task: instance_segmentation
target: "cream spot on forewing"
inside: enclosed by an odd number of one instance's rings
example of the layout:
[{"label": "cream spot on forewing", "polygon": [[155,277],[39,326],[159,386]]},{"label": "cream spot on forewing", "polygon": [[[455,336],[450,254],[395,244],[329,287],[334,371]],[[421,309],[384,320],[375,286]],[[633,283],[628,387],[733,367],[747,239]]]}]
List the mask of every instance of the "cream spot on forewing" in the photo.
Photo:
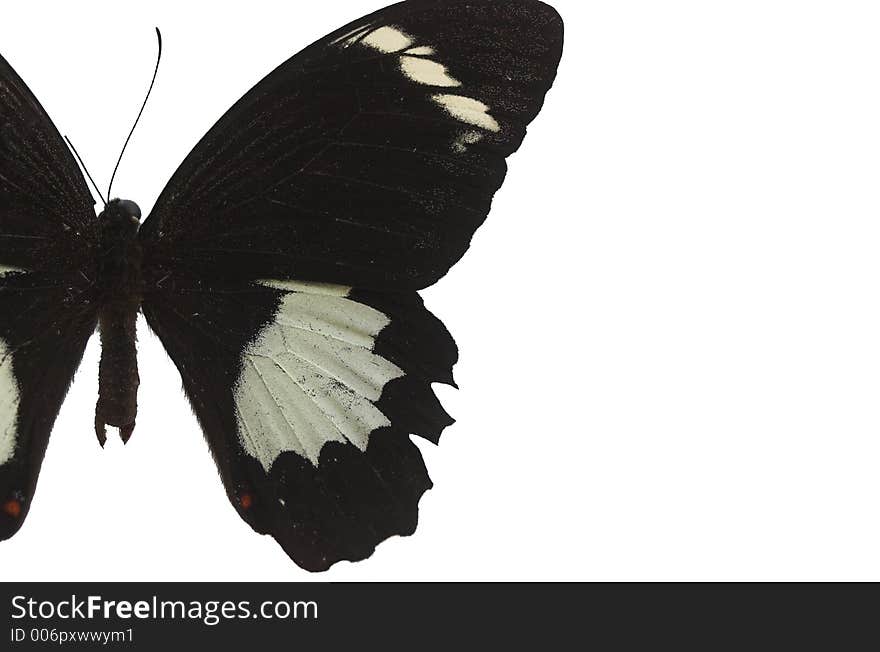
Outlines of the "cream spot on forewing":
[{"label": "cream spot on forewing", "polygon": [[0,264],[0,278],[13,274],[26,272],[26,270],[19,268]]},{"label": "cream spot on forewing", "polygon": [[485,104],[475,99],[459,95],[445,94],[435,94],[432,99],[439,104],[453,117],[464,122],[495,132],[500,132],[500,124],[488,113],[489,107]]},{"label": "cream spot on forewing", "polygon": [[346,298],[351,288],[293,281],[260,281],[264,285],[287,291],[272,322],[265,327],[243,355],[241,372],[234,391],[240,440],[244,449],[268,471],[282,451],[294,452],[317,466],[323,446],[329,441],[350,442],[361,450],[366,450],[371,431],[391,424],[375,405],[388,382],[405,374],[400,368],[373,352],[376,337],[390,322],[387,316],[371,307]]},{"label": "cream spot on forewing", "polygon": [[391,26],[383,26],[366,35],[360,42],[383,53],[392,53],[401,51],[413,45],[413,39],[401,31]]},{"label": "cream spot on forewing", "polygon": [[[448,67],[438,60],[436,49],[431,45],[416,45],[413,38],[396,27],[383,26],[363,36],[360,41],[366,46],[387,54],[398,54],[400,69],[407,79],[422,85],[444,88],[462,87],[463,83],[451,75]],[[490,107],[483,102],[463,94],[436,94],[431,96],[434,102],[439,105],[451,116],[470,125],[494,132],[501,132],[501,127],[497,120],[489,113]],[[451,143],[452,150],[460,154],[467,150],[467,145],[477,142],[479,137],[469,143],[470,134],[458,138]]]},{"label": "cream spot on forewing", "polygon": [[20,397],[18,383],[14,375],[12,367],[12,355],[4,341],[0,338],[0,465],[6,464],[13,456],[16,448],[18,412]]},{"label": "cream spot on forewing", "polygon": [[369,28],[369,26],[359,26],[334,40],[331,44],[336,45],[342,43],[345,48],[357,41]]},{"label": "cream spot on forewing", "polygon": [[467,146],[475,144],[481,141],[484,135],[481,132],[470,130],[461,133],[457,139],[453,142],[453,150],[459,153],[463,153],[467,151]]},{"label": "cream spot on forewing", "polygon": [[418,57],[408,56],[401,56],[401,69],[408,78],[422,84],[441,87],[453,87],[462,86],[460,82],[449,75],[446,66],[431,60]]}]

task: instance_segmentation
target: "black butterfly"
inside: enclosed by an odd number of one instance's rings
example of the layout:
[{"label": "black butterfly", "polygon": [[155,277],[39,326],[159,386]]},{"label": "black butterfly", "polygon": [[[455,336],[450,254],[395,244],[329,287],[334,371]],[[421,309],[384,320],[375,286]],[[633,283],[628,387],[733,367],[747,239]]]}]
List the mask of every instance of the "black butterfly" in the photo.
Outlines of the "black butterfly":
[{"label": "black butterfly", "polygon": [[176,171],[143,224],[136,204],[113,198],[95,219],[94,201],[72,155],[32,92],[0,56],[0,539],[17,532],[30,507],[50,431],[90,335],[98,328],[102,346],[95,428],[103,445],[106,425],[117,427],[126,442],[135,426],[137,378],[135,318],[140,309],[181,372],[185,391],[204,431],[233,506],[254,531],[273,535],[297,565],[322,571],[337,561],[365,559],[384,538],[414,532],[419,498],[432,485],[410,432],[436,442],[451,420],[430,388],[434,382],[451,384],[458,350],[443,324],[425,309],[417,292],[439,280],[466,251],[506,174],[505,158],[518,148],[555,77],[563,40],[563,21],[552,8],[535,0],[411,0],[386,8],[345,26],[285,62],[237,102],[204,137]]}]

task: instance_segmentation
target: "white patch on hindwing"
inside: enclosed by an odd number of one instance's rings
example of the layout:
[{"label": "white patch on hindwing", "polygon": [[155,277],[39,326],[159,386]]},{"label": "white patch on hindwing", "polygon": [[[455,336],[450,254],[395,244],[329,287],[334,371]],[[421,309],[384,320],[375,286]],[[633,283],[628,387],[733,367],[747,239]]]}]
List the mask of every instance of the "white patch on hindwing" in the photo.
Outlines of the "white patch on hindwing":
[{"label": "white patch on hindwing", "polygon": [[293,280],[275,280],[267,279],[256,281],[259,285],[288,292],[301,292],[309,294],[314,294],[332,296],[347,297],[352,289],[351,287],[332,284],[318,283],[310,283]]},{"label": "white patch on hindwing", "polygon": [[307,459],[317,467],[323,445],[330,441],[349,442],[365,452],[371,431],[391,423],[375,405],[388,382],[404,375],[403,370],[373,352],[376,337],[391,321],[378,310],[347,298],[351,288],[325,284],[263,280],[260,285],[286,291],[271,323],[265,326],[243,354],[241,373],[234,389],[239,435],[244,450],[260,462],[267,473],[281,452],[291,451]]},{"label": "white patch on hindwing", "polygon": [[0,264],[0,279],[10,274],[25,273],[26,270],[19,268]]},{"label": "white patch on hindwing", "polygon": [[0,338],[0,465],[5,464],[13,457],[16,445],[18,413],[20,394],[18,383],[14,375],[12,367],[12,355],[4,341]]},{"label": "white patch on hindwing", "polygon": [[[442,88],[462,87],[462,83],[451,75],[443,63],[429,58],[437,53],[432,45],[415,45],[416,39],[395,27],[386,25],[378,28],[361,37],[363,30],[357,31],[354,38],[360,38],[360,43],[385,54],[399,54],[401,72],[410,80],[423,85]],[[501,131],[500,123],[489,113],[492,108],[478,100],[461,94],[434,94],[430,98],[443,109],[448,115],[469,125],[496,133]],[[480,141],[482,137],[475,137],[472,130],[460,135],[452,144],[453,152],[462,153],[466,151],[468,146]]]}]

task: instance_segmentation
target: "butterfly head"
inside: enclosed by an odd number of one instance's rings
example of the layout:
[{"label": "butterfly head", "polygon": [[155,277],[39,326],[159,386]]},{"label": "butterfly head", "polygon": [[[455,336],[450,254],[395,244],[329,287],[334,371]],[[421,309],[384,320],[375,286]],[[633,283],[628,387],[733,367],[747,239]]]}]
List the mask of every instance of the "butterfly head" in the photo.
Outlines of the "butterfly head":
[{"label": "butterfly head", "polygon": [[130,200],[112,199],[106,206],[99,217],[105,223],[117,225],[125,225],[135,230],[139,227],[142,214],[140,209],[136,203]]},{"label": "butterfly head", "polygon": [[130,200],[123,200],[117,199],[111,201],[110,204],[115,204],[118,211],[123,219],[126,219],[132,223],[139,225],[142,214],[138,205],[134,202]]}]

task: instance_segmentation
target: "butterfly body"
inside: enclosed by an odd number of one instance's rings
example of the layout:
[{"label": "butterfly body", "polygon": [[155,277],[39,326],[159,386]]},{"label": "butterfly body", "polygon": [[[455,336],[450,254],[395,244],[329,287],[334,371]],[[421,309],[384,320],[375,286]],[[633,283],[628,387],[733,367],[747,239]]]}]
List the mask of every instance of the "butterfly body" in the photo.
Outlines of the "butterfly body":
[{"label": "butterfly body", "polygon": [[142,224],[135,203],[113,199],[96,219],[92,198],[73,157],[39,102],[4,58],[0,57],[0,540],[13,536],[28,514],[52,426],[90,336],[98,329],[102,345],[94,430],[102,444],[109,424],[127,441],[135,426],[139,380],[135,333],[139,311],[178,369],[186,394],[206,438],[231,505],[256,532],[273,536],[297,565],[318,572],[339,561],[364,559],[386,538],[415,532],[420,497],[432,484],[412,434],[436,443],[452,421],[432,389],[435,383],[452,385],[458,350],[446,327],[426,308],[418,292],[439,280],[466,252],[507,172],[506,158],[518,149],[555,77],[562,50],[563,22],[556,11],[538,0],[407,0],[351,22],[281,64],[220,118],[177,169]]},{"label": "butterfly body", "polygon": [[141,212],[138,206],[129,200],[111,200],[98,217],[100,233],[95,284],[98,298],[98,325],[102,349],[99,370],[99,396],[95,412],[95,430],[102,447],[106,439],[106,424],[118,428],[123,441],[127,442],[133,432],[137,411],[137,390],[139,383],[136,353],[136,322],[143,295],[142,248],[137,236],[140,223]]}]

